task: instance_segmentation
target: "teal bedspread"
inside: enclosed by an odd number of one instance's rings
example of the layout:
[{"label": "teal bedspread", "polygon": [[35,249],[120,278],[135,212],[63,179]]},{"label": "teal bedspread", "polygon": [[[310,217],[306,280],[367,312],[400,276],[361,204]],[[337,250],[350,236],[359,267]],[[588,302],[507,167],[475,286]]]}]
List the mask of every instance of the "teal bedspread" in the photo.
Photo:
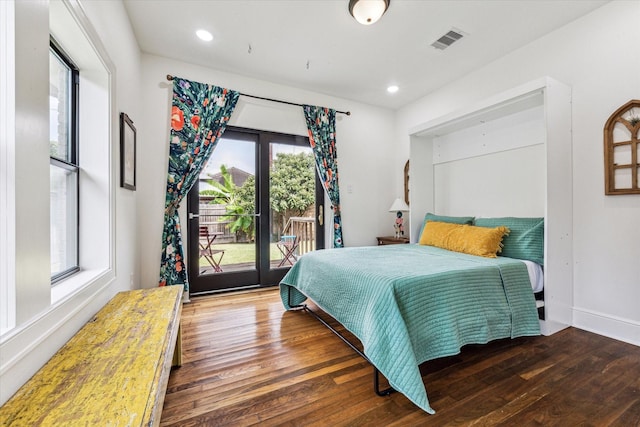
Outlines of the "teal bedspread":
[{"label": "teal bedspread", "polygon": [[297,261],[280,283],[281,300],[287,310],[309,298],[357,337],[362,342],[366,356],[388,380],[391,385],[418,406],[429,413],[433,413],[419,369],[419,364],[428,360],[458,354],[463,345],[484,343],[501,338],[535,335],[540,333],[536,307],[526,267],[521,261],[505,258],[492,259],[457,253],[433,247],[417,245],[389,245],[383,246],[320,250],[306,254]]}]

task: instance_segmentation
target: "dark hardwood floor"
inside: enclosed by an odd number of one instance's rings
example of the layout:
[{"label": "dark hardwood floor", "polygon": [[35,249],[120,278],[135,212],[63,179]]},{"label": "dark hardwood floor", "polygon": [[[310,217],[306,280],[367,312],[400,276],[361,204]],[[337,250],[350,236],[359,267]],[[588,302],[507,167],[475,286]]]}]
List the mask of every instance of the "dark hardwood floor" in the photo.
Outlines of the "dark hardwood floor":
[{"label": "dark hardwood floor", "polygon": [[161,422],[163,426],[460,426],[640,426],[640,347],[572,328],[548,337],[521,338],[465,347],[460,355],[425,363],[421,367],[431,405],[438,413],[430,415],[417,408],[399,392],[387,397],[377,397],[373,391],[371,366],[309,314],[302,312],[284,312],[277,288],[194,298],[183,307],[182,321],[183,343],[183,366],[171,372]]}]

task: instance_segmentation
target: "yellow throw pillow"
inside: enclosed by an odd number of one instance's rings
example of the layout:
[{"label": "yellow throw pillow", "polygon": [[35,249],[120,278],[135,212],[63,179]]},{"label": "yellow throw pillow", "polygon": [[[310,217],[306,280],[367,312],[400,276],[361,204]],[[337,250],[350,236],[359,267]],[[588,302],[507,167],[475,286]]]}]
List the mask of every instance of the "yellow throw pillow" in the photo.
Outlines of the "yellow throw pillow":
[{"label": "yellow throw pillow", "polygon": [[428,221],[425,226],[418,244],[433,246],[453,251],[474,255],[492,258],[496,258],[497,254],[502,248],[502,240],[504,236],[509,234],[509,229],[504,226],[500,226],[493,228],[480,227],[463,224],[456,224],[433,221]]}]

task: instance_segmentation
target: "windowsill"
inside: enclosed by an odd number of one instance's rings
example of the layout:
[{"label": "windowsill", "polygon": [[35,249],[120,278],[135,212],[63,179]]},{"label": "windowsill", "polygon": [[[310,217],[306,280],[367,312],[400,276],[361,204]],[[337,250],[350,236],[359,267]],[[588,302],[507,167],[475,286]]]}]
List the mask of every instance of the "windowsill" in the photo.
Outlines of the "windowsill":
[{"label": "windowsill", "polygon": [[70,297],[74,294],[94,283],[109,273],[110,269],[93,269],[91,270],[83,270],[55,284],[51,290],[51,306],[55,305]]},{"label": "windowsill", "polygon": [[[17,342],[16,351],[9,351],[5,354],[14,354],[24,349],[26,345],[30,346],[38,344],[43,336],[48,336],[52,330],[44,332],[48,327],[55,329],[61,313],[63,318],[69,316],[91,301],[92,296],[108,285],[115,278],[113,269],[104,268],[81,271],[51,287],[51,304],[49,308],[23,324],[11,329],[0,335],[0,346],[13,345],[6,343]],[[0,366],[0,374],[2,374],[2,368],[6,370],[8,365]],[[71,302],[71,307],[63,307],[66,302]],[[21,336],[29,337],[25,341]],[[10,366],[14,363],[9,361]]]}]

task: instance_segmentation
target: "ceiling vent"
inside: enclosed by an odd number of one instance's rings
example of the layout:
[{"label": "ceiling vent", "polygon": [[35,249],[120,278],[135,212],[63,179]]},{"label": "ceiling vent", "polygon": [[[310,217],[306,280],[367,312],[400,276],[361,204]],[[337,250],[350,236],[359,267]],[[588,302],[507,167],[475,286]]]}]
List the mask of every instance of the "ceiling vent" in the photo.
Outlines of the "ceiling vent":
[{"label": "ceiling vent", "polygon": [[430,45],[436,48],[436,49],[443,50],[447,48],[457,41],[461,39],[465,34],[461,31],[456,29],[452,29],[442,36],[437,40]]}]

